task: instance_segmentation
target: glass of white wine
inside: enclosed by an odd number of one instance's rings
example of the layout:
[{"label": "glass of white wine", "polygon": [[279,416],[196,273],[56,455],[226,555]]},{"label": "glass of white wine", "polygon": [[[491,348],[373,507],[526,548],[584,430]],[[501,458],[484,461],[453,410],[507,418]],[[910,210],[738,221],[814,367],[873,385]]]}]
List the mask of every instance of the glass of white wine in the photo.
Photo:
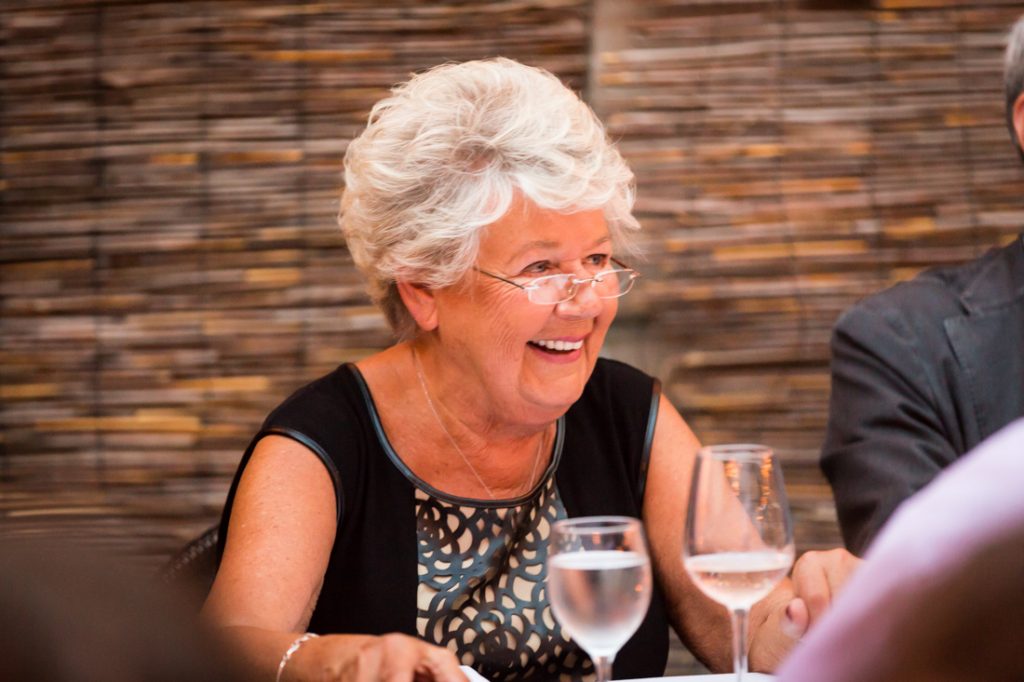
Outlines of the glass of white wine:
[{"label": "glass of white wine", "polygon": [[547,572],[547,590],[553,613],[567,634],[592,658],[597,674],[597,682],[606,682],[611,679],[612,664],[616,655],[641,624],[650,604],[652,589],[652,573],[642,525],[639,519],[616,516],[597,516],[559,520],[553,525],[549,548]]},{"label": "glass of white wine", "polygon": [[697,454],[690,487],[683,554],[685,569],[696,585],[710,598],[723,605],[730,611],[733,630],[733,655],[735,679],[739,682],[747,670],[747,624],[750,608],[769,593],[788,573],[794,558],[793,529],[779,461],[770,448],[752,443],[703,447]]}]

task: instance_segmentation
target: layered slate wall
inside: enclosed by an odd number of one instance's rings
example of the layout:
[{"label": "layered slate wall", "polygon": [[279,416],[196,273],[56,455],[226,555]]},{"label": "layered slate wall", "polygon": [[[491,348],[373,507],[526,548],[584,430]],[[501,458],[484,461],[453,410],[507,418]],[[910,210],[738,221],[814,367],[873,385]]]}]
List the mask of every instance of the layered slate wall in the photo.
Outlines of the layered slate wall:
[{"label": "layered slate wall", "polygon": [[591,100],[636,171],[646,251],[642,283],[623,302],[606,350],[661,377],[672,399],[704,441],[759,440],[776,446],[784,457],[802,548],[838,543],[831,498],[815,464],[827,413],[829,329],[839,313],[857,299],[933,265],[963,261],[1011,238],[1024,226],[1024,177],[1003,125],[1001,58],[1005,30],[1024,9],[1024,3],[939,0],[838,1],[557,0],[477,2],[106,2],[23,0],[0,8],[0,522],[3,534],[34,535],[72,531],[153,565],[216,518],[237,459],[268,409],[301,383],[390,343],[384,320],[368,303],[335,222],[343,150],[389,85],[435,63],[503,54],[551,69]]}]

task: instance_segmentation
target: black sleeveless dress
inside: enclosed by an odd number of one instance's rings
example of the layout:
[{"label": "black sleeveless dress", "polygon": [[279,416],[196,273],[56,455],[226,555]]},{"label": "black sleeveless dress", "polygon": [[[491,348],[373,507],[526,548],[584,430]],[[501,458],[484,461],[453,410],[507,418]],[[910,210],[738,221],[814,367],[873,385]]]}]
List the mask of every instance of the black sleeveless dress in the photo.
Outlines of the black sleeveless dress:
[{"label": "black sleeveless dress", "polygon": [[[593,676],[591,660],[564,634],[551,614],[545,589],[547,544],[551,523],[559,518],[611,514],[639,517],[660,391],[658,381],[622,363],[600,358],[580,398],[559,421],[550,465],[533,489],[516,499],[482,500],[455,497],[434,489],[412,473],[391,446],[381,426],[373,399],[356,366],[348,364],[300,389],[270,414],[244,455],[228,495],[220,530],[222,552],[235,492],[243,470],[258,440],[271,433],[295,439],[317,454],[333,478],[338,510],[338,530],[321,592],[308,629],[314,632],[380,634],[399,631],[452,649],[460,660],[491,680],[585,679]],[[668,627],[662,593],[656,584],[651,606],[639,630],[617,655],[613,671],[616,678],[661,676],[664,672],[668,646]]]}]

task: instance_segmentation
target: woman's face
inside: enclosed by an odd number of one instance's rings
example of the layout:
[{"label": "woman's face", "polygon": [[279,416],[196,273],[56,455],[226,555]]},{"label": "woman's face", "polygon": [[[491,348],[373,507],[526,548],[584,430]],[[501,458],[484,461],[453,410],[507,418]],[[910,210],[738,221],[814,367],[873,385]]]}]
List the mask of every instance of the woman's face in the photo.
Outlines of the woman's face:
[{"label": "woman's face", "polygon": [[[530,301],[526,291],[472,270],[457,285],[436,292],[438,323],[436,332],[444,352],[447,370],[458,370],[465,387],[463,399],[474,403],[463,407],[476,410],[486,405],[496,419],[542,424],[564,413],[580,396],[596,362],[608,328],[617,312],[617,299],[599,299],[590,285],[581,286],[575,298],[559,304],[538,305]],[[528,201],[516,201],[505,216],[483,231],[476,268],[521,283],[546,275],[570,273],[584,279],[597,270],[611,268],[611,239],[602,210],[566,214],[540,209]],[[460,397],[448,394],[446,400],[456,402]]]}]

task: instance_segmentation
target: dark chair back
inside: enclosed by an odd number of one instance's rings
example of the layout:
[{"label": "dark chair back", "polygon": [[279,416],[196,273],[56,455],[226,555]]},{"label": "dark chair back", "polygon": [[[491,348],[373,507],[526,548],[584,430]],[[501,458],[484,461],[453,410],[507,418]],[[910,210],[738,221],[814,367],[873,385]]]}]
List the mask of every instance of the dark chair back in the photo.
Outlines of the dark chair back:
[{"label": "dark chair back", "polygon": [[189,598],[194,601],[194,610],[199,611],[208,594],[219,566],[219,557],[217,551],[219,536],[219,526],[213,526],[191,541],[175,554],[159,572],[159,577],[163,582],[174,585]]}]

